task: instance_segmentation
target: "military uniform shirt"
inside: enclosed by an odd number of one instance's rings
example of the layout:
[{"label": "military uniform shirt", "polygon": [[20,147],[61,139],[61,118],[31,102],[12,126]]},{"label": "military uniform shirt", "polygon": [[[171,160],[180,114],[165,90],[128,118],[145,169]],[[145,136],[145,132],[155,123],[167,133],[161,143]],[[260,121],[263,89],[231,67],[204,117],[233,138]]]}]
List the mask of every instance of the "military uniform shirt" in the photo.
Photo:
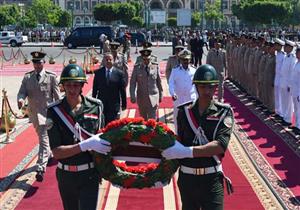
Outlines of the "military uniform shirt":
[{"label": "military uniform shirt", "polygon": [[169,80],[169,92],[172,97],[175,93],[177,96],[177,100],[174,101],[174,106],[177,107],[188,102],[196,100],[196,94],[195,87],[192,82],[196,70],[194,67],[190,66],[189,65],[188,70],[186,70],[181,66],[183,65],[179,65],[179,66],[173,69],[172,68],[171,74]]},{"label": "military uniform shirt", "polygon": [[[90,133],[96,134],[100,128],[104,126],[104,116],[100,113],[100,109],[103,110],[103,107],[101,101],[96,99],[82,96],[82,101],[81,106],[78,112],[74,114],[71,109],[65,97],[60,103],[53,105],[48,108],[47,119],[48,134],[51,148],[52,149],[56,148],[62,145],[72,145],[78,143],[78,139],[74,139],[74,135],[65,124],[58,116],[52,107],[61,105],[68,115],[72,117],[75,122],[78,122],[81,127]],[[91,156],[89,152],[82,152],[78,154],[64,159],[59,160],[62,164],[73,165],[79,165],[88,163],[93,161]]]},{"label": "military uniform shirt", "polygon": [[[213,100],[208,108],[207,108],[200,117],[198,110],[198,100],[192,105],[188,105],[190,109],[192,109],[194,116],[198,123],[202,128],[209,142],[210,141],[215,140],[219,142],[225,153],[229,142],[233,127],[234,122],[233,115],[231,108],[229,105],[217,102]],[[191,128],[185,113],[184,106],[180,106],[177,119],[178,125],[178,136],[184,146],[196,146],[200,143],[196,143],[192,140],[194,140],[195,134]],[[213,166],[217,165],[217,164],[213,157],[201,157],[199,158],[186,158],[180,160],[180,164],[183,165],[194,168],[207,167]],[[218,123],[221,119],[221,122],[218,127],[216,132],[215,139],[213,139],[213,134]],[[222,118],[221,118],[225,111],[226,115]]]}]

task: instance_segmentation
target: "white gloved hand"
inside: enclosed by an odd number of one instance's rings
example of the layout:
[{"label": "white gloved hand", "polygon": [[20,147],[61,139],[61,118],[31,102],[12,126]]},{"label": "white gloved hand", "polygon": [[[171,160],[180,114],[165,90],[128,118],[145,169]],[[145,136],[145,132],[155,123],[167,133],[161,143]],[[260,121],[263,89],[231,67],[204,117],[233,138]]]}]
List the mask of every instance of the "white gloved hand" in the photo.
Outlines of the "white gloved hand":
[{"label": "white gloved hand", "polygon": [[109,142],[105,140],[100,138],[99,135],[95,135],[79,143],[80,149],[84,152],[88,150],[93,150],[97,152],[105,155],[111,151],[111,149],[110,142]]},{"label": "white gloved hand", "polygon": [[187,147],[183,146],[180,142],[176,141],[175,140],[175,144],[172,146],[166,149],[161,153],[163,157],[165,157],[167,159],[177,159],[188,158],[192,158],[193,156],[193,148],[191,147]]}]

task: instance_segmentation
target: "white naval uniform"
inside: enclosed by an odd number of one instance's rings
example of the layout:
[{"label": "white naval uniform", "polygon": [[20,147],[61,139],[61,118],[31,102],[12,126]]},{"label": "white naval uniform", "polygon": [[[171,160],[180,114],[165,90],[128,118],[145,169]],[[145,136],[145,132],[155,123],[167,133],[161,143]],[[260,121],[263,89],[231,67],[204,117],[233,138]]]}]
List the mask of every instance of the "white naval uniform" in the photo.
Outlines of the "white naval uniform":
[{"label": "white naval uniform", "polygon": [[300,84],[299,80],[300,76],[300,60],[298,60],[293,70],[292,77],[292,93],[294,105],[294,111],[296,120],[295,127],[299,128],[300,130]]},{"label": "white naval uniform", "polygon": [[197,97],[195,87],[192,82],[196,70],[193,66],[189,66],[187,70],[186,70],[181,66],[183,65],[178,65],[172,69],[171,74],[169,80],[169,92],[171,96],[172,96],[176,95],[178,99],[173,102],[174,110],[173,112],[174,116],[174,121],[175,131],[177,134],[177,117],[178,109],[177,107],[181,105],[191,101],[195,101]]},{"label": "white naval uniform", "polygon": [[283,117],[282,105],[281,104],[282,101],[280,95],[281,97],[280,90],[280,80],[281,72],[280,72],[282,67],[283,61],[285,57],[285,53],[282,51],[278,51],[276,55],[276,65],[275,72],[274,89],[274,95],[275,109],[275,113]]},{"label": "white naval uniform", "polygon": [[285,56],[285,57],[283,61],[282,67],[280,71],[281,72],[280,83],[281,104],[282,105],[283,117],[284,121],[291,123],[293,110],[293,103],[291,90],[289,92],[288,89],[289,88],[291,89],[291,77],[292,71],[296,62],[296,58],[294,54],[290,53]]}]

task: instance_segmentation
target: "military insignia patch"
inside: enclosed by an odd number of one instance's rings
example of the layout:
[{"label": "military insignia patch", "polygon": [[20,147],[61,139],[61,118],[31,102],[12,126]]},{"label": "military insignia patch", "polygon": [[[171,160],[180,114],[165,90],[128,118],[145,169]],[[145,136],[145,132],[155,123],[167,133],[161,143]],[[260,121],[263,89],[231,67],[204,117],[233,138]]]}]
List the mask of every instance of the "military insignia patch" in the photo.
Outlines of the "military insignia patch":
[{"label": "military insignia patch", "polygon": [[72,77],[77,77],[78,75],[78,71],[75,69],[71,69],[69,73],[69,76]]},{"label": "military insignia patch", "polygon": [[231,128],[232,127],[234,122],[232,117],[228,116],[226,117],[225,117],[224,121],[223,121],[226,127]]},{"label": "military insignia patch", "polygon": [[47,118],[46,122],[46,126],[47,130],[50,130],[53,126],[53,120],[51,118]]},{"label": "military insignia patch", "polygon": [[39,53],[37,51],[34,56],[37,57],[39,57]]},{"label": "military insignia patch", "polygon": [[212,80],[213,76],[211,72],[208,71],[204,73],[204,80],[208,81]]}]

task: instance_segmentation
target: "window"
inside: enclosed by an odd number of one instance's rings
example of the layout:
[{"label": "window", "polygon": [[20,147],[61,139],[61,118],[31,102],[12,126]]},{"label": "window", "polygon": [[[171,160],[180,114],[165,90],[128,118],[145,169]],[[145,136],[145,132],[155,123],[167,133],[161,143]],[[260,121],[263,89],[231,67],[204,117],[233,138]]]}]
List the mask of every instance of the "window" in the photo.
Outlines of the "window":
[{"label": "window", "polygon": [[75,4],[75,10],[80,10],[80,1],[76,1]]},{"label": "window", "polygon": [[83,4],[83,8],[82,9],[86,8],[88,11],[89,7],[89,2],[88,1],[84,1]]},{"label": "window", "polygon": [[150,8],[153,9],[162,9],[162,7],[160,3],[161,2],[155,2],[151,3],[151,4]]},{"label": "window", "polygon": [[227,10],[228,10],[228,1],[227,0],[223,0],[222,3],[222,9]]},{"label": "window", "polygon": [[179,2],[172,2],[169,4],[169,8],[172,9],[179,9],[180,7],[178,3]]}]

